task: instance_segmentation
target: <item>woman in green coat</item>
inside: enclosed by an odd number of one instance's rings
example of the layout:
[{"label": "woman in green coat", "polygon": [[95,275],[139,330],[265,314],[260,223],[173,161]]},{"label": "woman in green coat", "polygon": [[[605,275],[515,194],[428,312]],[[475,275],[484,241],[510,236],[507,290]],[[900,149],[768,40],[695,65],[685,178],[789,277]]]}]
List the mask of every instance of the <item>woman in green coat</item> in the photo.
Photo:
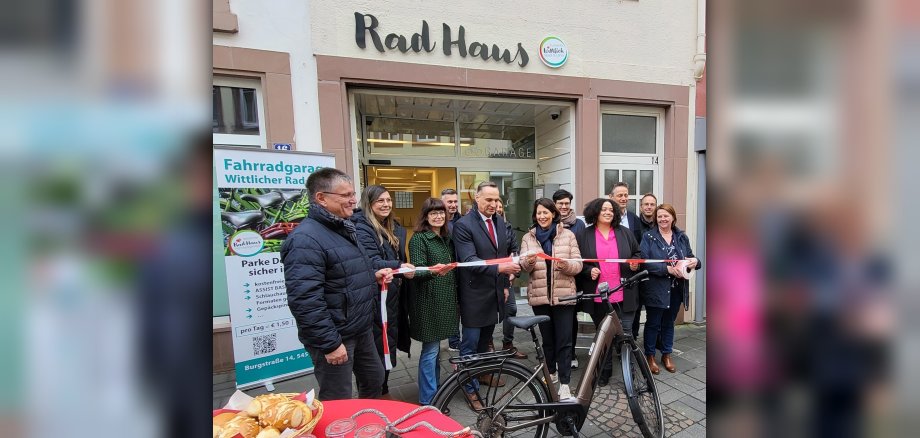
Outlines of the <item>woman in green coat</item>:
[{"label": "woman in green coat", "polygon": [[439,363],[440,341],[458,334],[459,315],[455,276],[453,271],[454,248],[448,233],[446,222],[447,218],[445,205],[440,199],[430,198],[424,202],[412,237],[409,242],[409,253],[411,262],[417,267],[427,267],[431,269],[417,271],[413,280],[414,295],[410,305],[410,334],[412,338],[422,342],[422,351],[419,360],[419,404],[429,405],[436,392],[439,381]]}]

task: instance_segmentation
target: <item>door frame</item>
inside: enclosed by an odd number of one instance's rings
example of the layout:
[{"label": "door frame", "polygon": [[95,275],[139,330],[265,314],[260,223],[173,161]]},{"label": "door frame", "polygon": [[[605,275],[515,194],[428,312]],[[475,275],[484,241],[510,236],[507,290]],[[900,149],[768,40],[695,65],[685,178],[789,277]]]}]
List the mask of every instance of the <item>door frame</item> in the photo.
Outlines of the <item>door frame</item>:
[{"label": "door frame", "polygon": [[[658,198],[663,198],[664,177],[665,133],[666,108],[646,106],[613,104],[602,104],[598,120],[598,150],[600,151],[598,167],[598,183],[602,197],[609,195],[610,187],[604,187],[604,170],[614,168],[620,170],[654,170],[653,187],[653,192]],[[617,153],[603,152],[603,124],[602,120],[604,114],[633,115],[654,117],[656,121],[656,150],[655,154],[635,153]],[[638,192],[639,187],[635,187],[635,200],[641,199],[642,194]],[[629,198],[634,199],[633,195]]]}]

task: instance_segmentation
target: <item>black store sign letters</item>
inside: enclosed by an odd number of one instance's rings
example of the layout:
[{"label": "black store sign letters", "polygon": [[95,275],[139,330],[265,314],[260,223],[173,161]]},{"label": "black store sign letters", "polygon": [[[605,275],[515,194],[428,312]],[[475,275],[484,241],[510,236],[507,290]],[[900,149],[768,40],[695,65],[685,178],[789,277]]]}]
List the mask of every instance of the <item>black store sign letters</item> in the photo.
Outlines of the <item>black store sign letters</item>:
[{"label": "black store sign letters", "polygon": [[[355,12],[355,42],[362,49],[366,48],[366,37],[369,36],[375,48],[382,53],[387,50],[398,50],[403,53],[411,51],[418,53],[422,51],[431,52],[436,49],[437,43],[432,41],[428,24],[423,19],[421,32],[412,34],[409,38],[401,34],[389,33],[382,38],[377,30],[379,22],[374,15]],[[492,60],[509,64],[518,64],[521,68],[527,65],[529,57],[522,45],[518,42],[513,58],[510,49],[501,49],[498,45],[479,42],[466,43],[464,26],[459,26],[455,40],[449,25],[443,22],[442,52],[447,56],[451,55],[455,46],[460,56],[465,58],[468,54],[473,57],[479,57],[484,61]]]}]

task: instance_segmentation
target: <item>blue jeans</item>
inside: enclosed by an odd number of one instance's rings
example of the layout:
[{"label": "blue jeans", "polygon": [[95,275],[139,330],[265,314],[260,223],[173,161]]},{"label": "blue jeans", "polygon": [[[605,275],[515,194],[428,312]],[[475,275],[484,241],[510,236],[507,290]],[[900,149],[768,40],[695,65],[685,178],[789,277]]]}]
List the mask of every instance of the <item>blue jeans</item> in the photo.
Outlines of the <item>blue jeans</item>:
[{"label": "blue jeans", "polygon": [[[487,351],[489,342],[492,338],[495,326],[494,324],[483,327],[468,327],[464,326],[462,329],[462,338],[460,346],[460,352],[461,356],[466,356],[478,353],[482,353]],[[477,379],[473,379],[470,385],[466,385],[466,390],[469,394],[479,389],[479,383]]]},{"label": "blue jeans", "polygon": [[458,349],[459,350],[461,339],[460,335],[458,334],[459,335],[450,336],[448,339],[448,344],[450,348]]},{"label": "blue jeans", "polygon": [[421,353],[419,360],[418,376],[419,400],[419,405],[430,405],[438,387],[440,370],[439,361],[440,341],[423,342]]},{"label": "blue jeans", "polygon": [[682,294],[671,292],[670,307],[666,308],[658,308],[646,306],[646,323],[643,338],[644,350],[646,355],[654,355],[656,351],[656,341],[660,336],[661,344],[660,351],[664,354],[668,354],[672,353],[674,334],[674,324],[682,304]]}]

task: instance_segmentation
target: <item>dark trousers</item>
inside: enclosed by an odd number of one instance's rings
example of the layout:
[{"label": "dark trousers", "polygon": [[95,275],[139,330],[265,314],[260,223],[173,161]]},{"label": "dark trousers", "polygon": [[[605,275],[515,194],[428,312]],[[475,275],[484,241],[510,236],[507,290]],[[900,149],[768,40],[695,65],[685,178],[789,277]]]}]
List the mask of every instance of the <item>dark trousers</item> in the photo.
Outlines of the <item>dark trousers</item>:
[{"label": "dark trousers", "polygon": [[539,324],[547,366],[552,374],[558,371],[559,382],[563,384],[569,384],[571,376],[571,363],[573,352],[572,335],[571,331],[573,326],[572,321],[575,317],[575,305],[567,305],[551,306],[547,305],[533,306],[534,315],[549,315],[551,321]]},{"label": "dark trousers", "polygon": [[514,338],[514,331],[515,327],[509,322],[507,318],[517,316],[517,306],[515,296],[513,295],[513,291],[509,291],[509,296],[505,304],[505,318],[503,322],[503,343],[512,343]]},{"label": "dark trousers", "polygon": [[[641,315],[644,306],[640,304],[635,313],[631,329],[632,334],[634,339],[638,340],[639,336]],[[626,327],[623,328],[626,330]]]},{"label": "dark trousers", "polygon": [[656,351],[656,339],[660,339],[662,345],[657,348],[664,354],[669,354],[672,352],[674,335],[674,324],[682,304],[682,293],[672,293],[670,299],[670,308],[664,308],[646,307],[646,323],[643,338],[644,349],[646,355],[654,355]]},{"label": "dark trousers", "polygon": [[384,374],[384,368],[381,363],[374,343],[373,332],[369,329],[354,337],[343,339],[343,343],[347,351],[348,359],[343,365],[333,365],[326,362],[325,356],[321,350],[311,347],[307,348],[315,367],[314,372],[319,385],[319,400],[352,399],[352,374],[358,386],[358,398],[380,398]]},{"label": "dark trousers", "polygon": [[[623,312],[621,305],[613,304],[614,310],[620,321],[625,333],[629,335],[636,311],[628,312]],[[608,312],[607,306],[602,303],[592,303],[591,315],[596,331]],[[610,351],[606,360],[604,360],[601,373],[601,377],[609,378],[612,376],[613,362],[618,352]],[[612,343],[611,348],[615,349],[616,345]]]}]

